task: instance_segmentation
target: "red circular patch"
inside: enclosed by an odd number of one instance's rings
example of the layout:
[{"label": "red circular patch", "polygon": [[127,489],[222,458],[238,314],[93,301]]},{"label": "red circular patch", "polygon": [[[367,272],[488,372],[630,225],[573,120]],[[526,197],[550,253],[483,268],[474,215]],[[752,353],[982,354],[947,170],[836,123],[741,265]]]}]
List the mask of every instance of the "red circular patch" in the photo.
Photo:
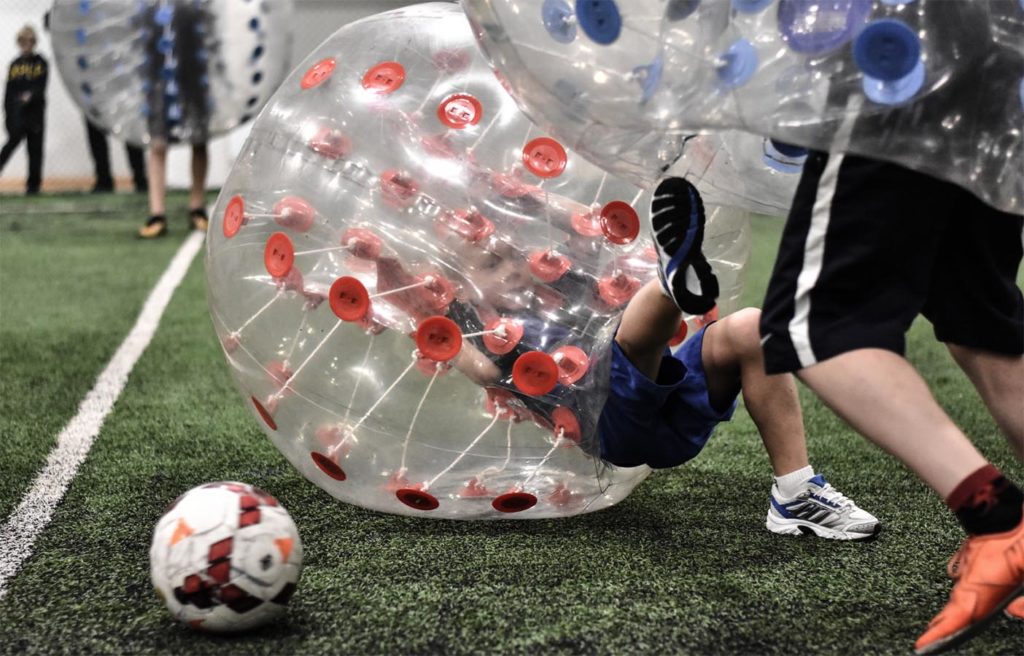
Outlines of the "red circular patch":
[{"label": "red circular patch", "polygon": [[673,337],[669,340],[668,345],[672,347],[679,345],[685,340],[688,332],[688,327],[687,323],[684,319],[680,324],[680,325]]},{"label": "red circular patch", "polygon": [[618,307],[630,300],[641,287],[640,281],[634,277],[622,273],[613,277],[607,277],[601,278],[598,282],[598,290],[599,296],[608,306],[613,308]]},{"label": "red circular patch", "polygon": [[533,507],[537,502],[537,498],[532,494],[521,492],[513,492],[501,495],[494,499],[492,503],[492,507],[499,512],[508,513],[512,513],[524,511]]},{"label": "red circular patch", "polygon": [[385,61],[377,64],[369,69],[364,75],[362,82],[364,88],[379,94],[389,94],[401,87],[405,79],[405,69],[400,63],[393,61]]},{"label": "red circular patch", "polygon": [[554,424],[553,430],[556,438],[560,436],[565,438],[577,444],[581,443],[582,435],[582,431],[578,420],[575,414],[569,408],[562,406],[558,406],[552,412],[551,417]]},{"label": "red circular patch", "polygon": [[334,314],[344,321],[358,321],[366,317],[370,304],[369,295],[363,284],[357,279],[349,276],[344,276],[335,280],[329,291],[329,304]]},{"label": "red circular patch", "polygon": [[316,63],[307,70],[302,79],[300,85],[302,89],[306,90],[318,86],[325,80],[332,75],[336,67],[336,60],[332,57],[328,57]]},{"label": "red circular patch", "polygon": [[276,232],[269,237],[266,244],[264,254],[264,261],[266,269],[270,275],[276,278],[282,278],[288,274],[294,263],[294,249],[291,241],[287,235],[281,232]]},{"label": "red circular patch", "polygon": [[463,129],[477,124],[482,117],[483,111],[482,105],[479,100],[470,94],[458,93],[447,97],[439,105],[437,111],[437,117],[446,126],[455,129]]},{"label": "red circular patch", "polygon": [[553,357],[559,369],[559,382],[567,386],[573,384],[582,378],[586,373],[589,367],[589,358],[583,350],[575,346],[568,345],[559,348],[553,353]]},{"label": "red circular patch", "polygon": [[223,218],[223,233],[226,238],[230,238],[237,234],[245,221],[244,210],[244,201],[241,195],[235,195],[230,200],[225,210]]},{"label": "red circular patch", "polygon": [[640,223],[637,213],[629,204],[622,201],[612,201],[605,205],[600,212],[602,232],[608,240],[616,244],[626,244],[631,242],[639,235]]},{"label": "red circular patch", "polygon": [[309,148],[315,152],[329,159],[336,160],[346,157],[351,151],[351,142],[347,136],[341,131],[327,126],[322,126],[310,140],[308,144]]},{"label": "red circular patch", "polygon": [[571,225],[574,231],[583,236],[590,237],[595,237],[603,234],[601,219],[592,212],[578,212],[573,214],[571,221]]},{"label": "red circular patch", "polygon": [[328,457],[318,452],[312,452],[311,457],[314,462],[325,474],[334,479],[340,481],[345,481],[347,477],[341,467]]},{"label": "red circular patch", "polygon": [[524,325],[514,320],[506,318],[499,318],[488,323],[485,327],[485,331],[503,329],[504,337],[500,334],[488,334],[483,336],[483,342],[488,351],[498,355],[503,355],[512,351],[520,342],[524,333]]},{"label": "red circular patch", "polygon": [[424,320],[419,324],[415,336],[415,340],[420,353],[433,360],[441,362],[446,362],[454,358],[462,348],[462,335],[457,325],[449,318],[435,315]]},{"label": "red circular patch", "polygon": [[375,260],[380,257],[382,246],[382,240],[369,230],[364,228],[349,228],[344,233],[341,239],[341,245],[349,249],[349,252],[354,256],[362,259]]},{"label": "red circular patch", "polygon": [[569,259],[550,250],[532,252],[528,259],[531,273],[539,280],[546,283],[550,283],[559,279],[570,268],[571,264]]},{"label": "red circular patch", "polygon": [[439,505],[438,500],[427,492],[413,488],[404,488],[396,491],[396,496],[400,502],[414,509],[427,511],[436,509]]},{"label": "red circular patch", "polygon": [[513,365],[512,377],[514,383],[519,390],[532,396],[542,396],[553,390],[558,381],[559,369],[553,358],[548,354],[538,351],[530,351],[520,356]]},{"label": "red circular patch", "polygon": [[296,196],[286,196],[276,203],[273,209],[276,222],[283,227],[290,228],[300,232],[306,232],[312,227],[316,216],[316,210],[303,198]]},{"label": "red circular patch", "polygon": [[567,154],[563,147],[556,140],[546,137],[539,137],[529,142],[523,149],[523,162],[527,169],[539,177],[544,178],[555,178],[563,172],[567,163]]},{"label": "red circular patch", "polygon": [[253,404],[258,413],[265,423],[273,430],[277,431],[277,425],[270,413],[255,397],[250,397]]}]

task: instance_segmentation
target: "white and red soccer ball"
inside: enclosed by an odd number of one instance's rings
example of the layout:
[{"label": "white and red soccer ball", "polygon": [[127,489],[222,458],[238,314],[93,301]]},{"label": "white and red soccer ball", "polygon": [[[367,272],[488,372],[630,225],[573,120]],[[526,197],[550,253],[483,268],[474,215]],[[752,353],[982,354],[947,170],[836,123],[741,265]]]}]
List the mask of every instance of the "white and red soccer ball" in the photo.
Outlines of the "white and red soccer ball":
[{"label": "white and red soccer ball", "polygon": [[152,583],[174,617],[194,628],[214,632],[237,632],[253,628],[281,615],[295,590],[302,566],[303,548],[296,527],[288,513],[272,496],[252,486],[237,482],[213,482],[193,488],[175,500],[155,527],[150,554]]}]

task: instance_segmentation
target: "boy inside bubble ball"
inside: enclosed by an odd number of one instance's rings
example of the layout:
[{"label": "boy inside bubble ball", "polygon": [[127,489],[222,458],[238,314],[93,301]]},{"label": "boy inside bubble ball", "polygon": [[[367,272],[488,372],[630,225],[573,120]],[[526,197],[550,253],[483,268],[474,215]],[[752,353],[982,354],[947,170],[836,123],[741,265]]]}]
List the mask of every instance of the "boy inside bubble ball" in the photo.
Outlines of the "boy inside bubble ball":
[{"label": "boy inside bubble ball", "polygon": [[[761,311],[748,307],[703,327],[673,354],[667,346],[680,329],[684,312],[701,316],[715,306],[719,285],[702,251],[705,217],[703,202],[695,187],[682,178],[670,178],[659,184],[652,201],[651,213],[659,275],[639,288],[623,312],[611,346],[609,381],[596,387],[608,388],[607,400],[599,411],[596,443],[579,445],[612,465],[627,467],[646,465],[658,469],[678,466],[699,455],[718,423],[731,419],[740,393],[765,445],[775,475],[765,527],[778,534],[810,534],[837,540],[862,540],[874,537],[880,531],[880,522],[827,482],[809,463],[802,415],[794,379],[791,375],[765,376],[758,326]],[[578,271],[566,270],[554,283],[536,285],[525,254],[504,239],[490,238],[457,249],[461,267],[469,272],[475,295],[472,301],[455,300],[446,312],[466,336],[460,353],[451,363],[477,384],[517,390],[511,382],[514,364],[529,351],[549,352],[586,332],[587,312],[569,308],[593,292],[595,281]],[[515,393],[519,407],[550,421],[554,406],[585,407],[595,386],[582,385],[577,391],[560,385],[543,394]],[[497,317],[513,318],[522,328],[522,336],[511,350],[498,354],[486,348],[480,333]],[[391,289],[409,282],[395,276],[395,261],[378,262],[378,274]]]}]

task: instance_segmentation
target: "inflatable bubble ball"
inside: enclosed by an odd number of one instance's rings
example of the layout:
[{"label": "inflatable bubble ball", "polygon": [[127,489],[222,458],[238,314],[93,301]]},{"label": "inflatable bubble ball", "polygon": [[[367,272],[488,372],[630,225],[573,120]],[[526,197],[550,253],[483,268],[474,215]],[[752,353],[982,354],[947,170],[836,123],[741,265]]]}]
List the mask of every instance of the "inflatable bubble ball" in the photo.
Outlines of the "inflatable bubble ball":
[{"label": "inflatable bubble ball", "polygon": [[[255,123],[216,205],[209,237],[206,263],[210,311],[237,386],[263,431],[303,475],[342,501],[385,512],[442,518],[557,517],[598,510],[622,500],[650,472],[646,467],[616,468],[599,459],[595,426],[607,392],[610,344],[622,309],[642,284],[656,277],[656,258],[645,227],[650,194],[586,162],[533,124],[520,111],[480,54],[462,10],[448,3],[433,3],[380,14],[342,28],[313,52],[284,83]],[[711,208],[705,247],[722,281],[721,312],[734,306],[749,243],[748,215],[738,210]],[[709,317],[690,317],[677,337]]]},{"label": "inflatable bubble ball", "polygon": [[89,119],[129,143],[146,144],[155,139],[186,143],[202,143],[253,118],[290,70],[292,0],[55,0],[51,11],[50,26],[57,66],[71,95]]},{"label": "inflatable bubble ball", "polygon": [[612,172],[646,184],[682,158],[686,137],[699,129],[737,129],[776,139],[782,155],[799,147],[859,154],[889,160],[958,184],[1000,210],[1018,212],[1024,209],[1024,160],[1021,127],[1024,123],[1024,4],[1018,0],[955,2],[943,0],[513,0],[466,0],[463,4],[484,49],[525,111],[568,147]]}]

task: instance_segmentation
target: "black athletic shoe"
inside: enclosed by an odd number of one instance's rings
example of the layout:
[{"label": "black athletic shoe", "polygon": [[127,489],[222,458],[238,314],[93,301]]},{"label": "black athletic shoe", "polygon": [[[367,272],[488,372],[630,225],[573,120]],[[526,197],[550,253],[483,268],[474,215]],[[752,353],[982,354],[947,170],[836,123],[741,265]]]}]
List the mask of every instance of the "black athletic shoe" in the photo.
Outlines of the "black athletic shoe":
[{"label": "black athletic shoe", "polygon": [[704,235],[705,213],[702,200],[696,188],[683,178],[667,178],[661,182],[655,190],[651,205],[651,216],[653,235],[659,262],[659,276],[664,291],[682,311],[695,315],[704,314],[714,307],[719,291],[718,281],[701,250]]},{"label": "black athletic shoe", "polygon": [[139,228],[138,233],[139,237],[146,239],[151,239],[161,237],[167,234],[167,225],[166,218],[160,215],[150,217],[145,225]]}]

